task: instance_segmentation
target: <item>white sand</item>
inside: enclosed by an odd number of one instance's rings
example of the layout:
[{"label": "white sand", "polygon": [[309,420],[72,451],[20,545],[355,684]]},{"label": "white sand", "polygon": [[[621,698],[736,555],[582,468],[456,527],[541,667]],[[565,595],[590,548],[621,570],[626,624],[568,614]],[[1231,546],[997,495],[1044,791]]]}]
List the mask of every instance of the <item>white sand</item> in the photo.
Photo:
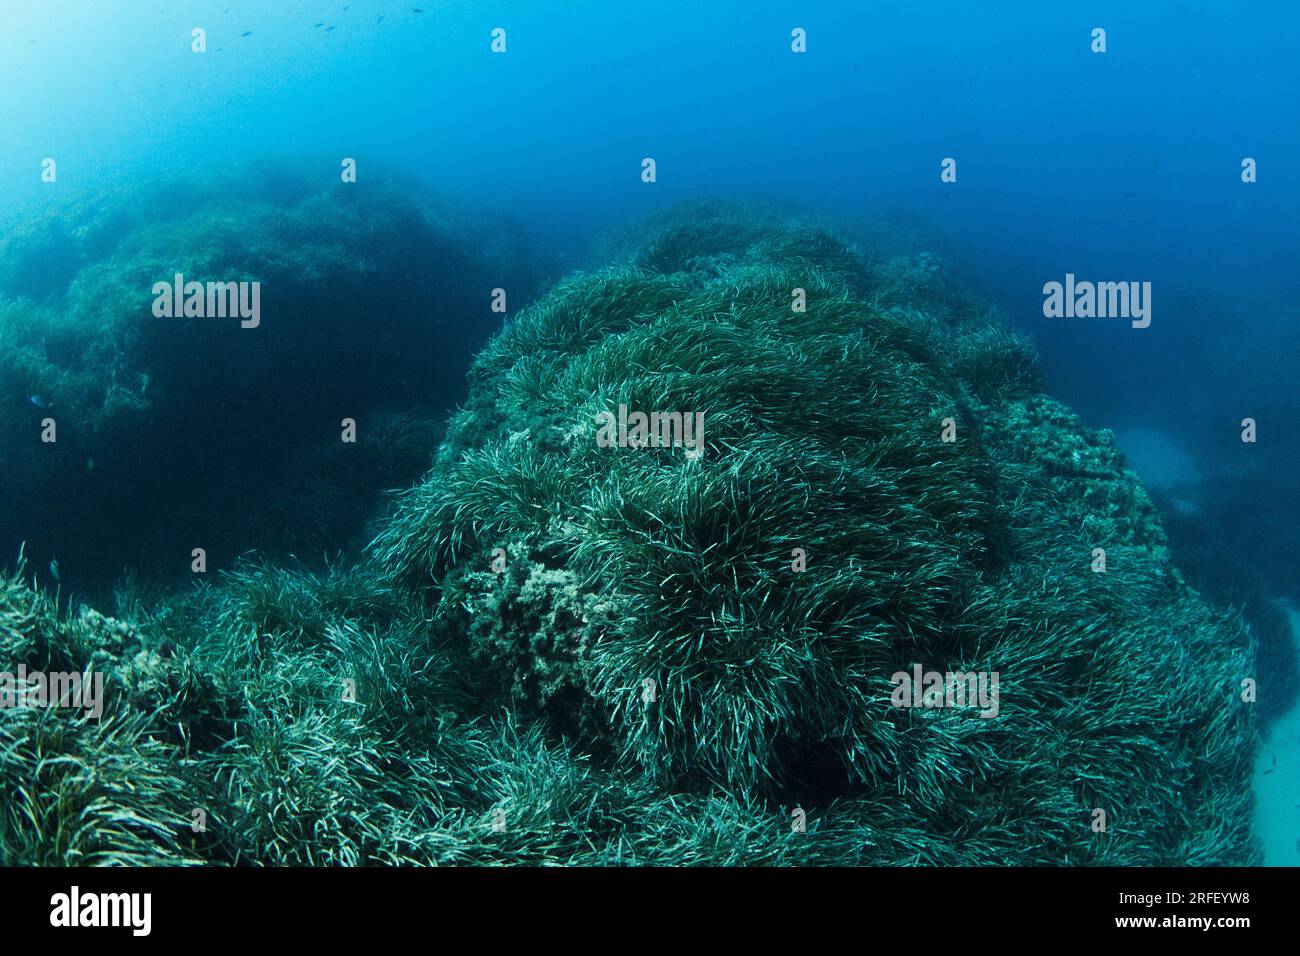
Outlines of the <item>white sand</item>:
[{"label": "white sand", "polygon": [[1126,429],[1115,434],[1116,443],[1124,453],[1129,466],[1137,473],[1148,488],[1165,491],[1184,485],[1193,485],[1202,480],[1192,458],[1173,437],[1162,431],[1141,427]]},{"label": "white sand", "polygon": [[[1254,788],[1256,796],[1256,827],[1264,846],[1264,864],[1270,866],[1300,866],[1300,738],[1300,704],[1272,724],[1261,747],[1254,774]],[[1292,637],[1300,645],[1300,614],[1291,608]]]}]

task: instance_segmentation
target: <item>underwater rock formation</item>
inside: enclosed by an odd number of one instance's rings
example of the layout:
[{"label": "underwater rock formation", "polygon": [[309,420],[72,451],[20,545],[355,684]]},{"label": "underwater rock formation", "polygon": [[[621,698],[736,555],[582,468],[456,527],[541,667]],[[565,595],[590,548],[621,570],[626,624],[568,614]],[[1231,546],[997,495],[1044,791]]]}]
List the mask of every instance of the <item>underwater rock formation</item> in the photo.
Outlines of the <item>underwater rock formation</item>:
[{"label": "underwater rock formation", "polygon": [[[657,217],[605,245],[605,262],[570,276],[518,316],[483,350],[430,473],[396,500],[364,566],[323,571],[249,563],[188,594],[124,590],[110,626],[57,607],[17,576],[0,588],[0,633],[8,659],[121,669],[147,665],[148,678],[119,677],[103,721],[92,728],[61,712],[0,711],[0,783],[29,809],[0,817],[0,862],[752,864],[1243,864],[1259,859],[1249,821],[1254,717],[1239,688],[1254,671],[1251,637],[1236,617],[1206,607],[1171,565],[1156,512],[1107,433],[1095,433],[1039,389],[1032,349],[954,287],[940,258],[858,250],[816,223],[772,219],[732,206],[696,203]],[[899,706],[899,680],[916,669],[998,676],[996,706]],[[600,423],[620,409],[704,415],[702,443],[603,446]]]},{"label": "underwater rock formation", "polygon": [[[498,670],[511,699],[672,792],[758,794],[778,803],[837,808],[873,835],[864,861],[1170,863],[1250,861],[1247,773],[1254,749],[1249,712],[1237,692],[1251,672],[1249,638],[1237,620],[1208,610],[1171,567],[1156,513],[1107,433],[1095,433],[1037,388],[1031,349],[948,286],[931,256],[868,262],[833,235],[808,224],[761,222],[724,207],[700,206],[663,218],[604,267],[569,277],[498,336],[476,362],[471,398],[451,425],[434,471],[402,500],[374,550],[401,582],[427,589],[448,627]],[[892,674],[926,669],[1000,674],[1001,711],[995,720],[959,710],[892,707]],[[707,437],[700,455],[681,447],[600,448],[597,421],[619,408],[704,413]],[[1110,818],[1104,835],[1090,831],[1094,808]],[[792,309],[792,290],[805,290],[806,311]],[[1105,571],[1094,571],[1095,548],[1105,549]]]},{"label": "underwater rock formation", "polygon": [[[200,172],[88,196],[10,230],[0,242],[0,445],[11,490],[0,510],[0,544],[11,557],[22,540],[38,567],[52,557],[79,579],[114,553],[122,565],[186,571],[191,547],[204,546],[216,567],[249,548],[321,552],[360,535],[381,490],[407,485],[424,471],[447,409],[460,397],[471,358],[500,322],[488,309],[490,289],[506,285],[521,304],[539,279],[539,268],[510,224],[452,210],[387,177],[321,186],[320,171],[294,164],[265,163],[218,172]],[[201,284],[238,283],[258,294],[257,324],[233,313],[158,315],[156,286],[178,276]],[[357,445],[339,441],[344,418],[357,421]],[[42,442],[44,421],[55,422],[57,442]],[[207,310],[226,304],[224,296],[206,296]]]}]

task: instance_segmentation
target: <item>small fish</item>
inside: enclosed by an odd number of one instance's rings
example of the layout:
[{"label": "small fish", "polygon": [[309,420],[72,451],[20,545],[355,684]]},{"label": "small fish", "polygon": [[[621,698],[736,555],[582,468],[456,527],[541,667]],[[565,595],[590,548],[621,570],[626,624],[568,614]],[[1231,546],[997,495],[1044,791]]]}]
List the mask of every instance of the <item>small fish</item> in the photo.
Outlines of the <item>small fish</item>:
[{"label": "small fish", "polygon": [[313,25],[315,28],[319,28],[323,26],[323,21],[319,21]]},{"label": "small fish", "polygon": [[421,14],[424,12],[422,8],[411,8],[413,12],[417,14]]},{"label": "small fish", "polygon": [[31,404],[40,409],[46,409],[50,407],[39,395],[31,395],[27,398]]},{"label": "small fish", "polygon": [[245,31],[241,33],[241,37],[247,37],[252,35],[253,31],[249,30],[251,31]]},{"label": "small fish", "polygon": [[335,28],[335,26],[330,26],[325,29],[326,34],[327,33],[333,31]]},{"label": "small fish", "polygon": [[60,581],[59,565],[56,559],[52,559],[49,564],[49,570],[51,575],[56,582]]},{"label": "small fish", "polygon": [[383,22],[385,18],[385,16],[383,15],[379,15],[376,20],[377,23]]}]

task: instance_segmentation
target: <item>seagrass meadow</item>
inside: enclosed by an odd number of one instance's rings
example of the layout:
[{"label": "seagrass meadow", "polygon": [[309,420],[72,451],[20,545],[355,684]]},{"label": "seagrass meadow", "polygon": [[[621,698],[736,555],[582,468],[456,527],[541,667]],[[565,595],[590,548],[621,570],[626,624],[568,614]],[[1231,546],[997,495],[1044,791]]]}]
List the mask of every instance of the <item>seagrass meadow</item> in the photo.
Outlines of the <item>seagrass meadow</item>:
[{"label": "seagrass meadow", "polygon": [[[444,424],[391,431],[420,465],[388,499],[374,498],[366,548],[326,563],[253,552],[181,583],[129,576],[91,602],[71,599],[23,558],[0,581],[0,659],[35,670],[103,673],[105,711],[98,721],[69,709],[0,708],[0,864],[976,865],[1251,864],[1260,858],[1250,819],[1256,719],[1240,688],[1257,670],[1254,632],[1235,612],[1206,604],[1173,566],[1159,516],[1107,432],[1094,431],[1042,390],[1033,349],[956,281],[942,259],[880,229],[857,242],[814,220],[722,202],[691,202],[624,229],[509,320],[472,361],[468,394]],[[997,715],[962,707],[896,707],[893,675],[916,667],[999,675]],[[699,447],[601,447],[598,418],[622,406],[703,413]],[[81,396],[108,394],[77,362],[38,364],[32,336],[22,366]],[[264,231],[308,229],[315,197],[257,219]],[[334,249],[317,257],[326,276],[387,268]],[[287,526],[311,520],[315,496],[305,491],[280,503]],[[212,250],[212,224],[181,218],[190,248]],[[130,402],[100,419],[105,429],[135,413]],[[397,221],[430,222],[388,197]],[[393,469],[382,470],[365,487],[392,487]],[[119,361],[156,358],[145,343]],[[382,455],[379,443],[357,444],[358,457]],[[148,255],[146,240],[112,255]]]}]

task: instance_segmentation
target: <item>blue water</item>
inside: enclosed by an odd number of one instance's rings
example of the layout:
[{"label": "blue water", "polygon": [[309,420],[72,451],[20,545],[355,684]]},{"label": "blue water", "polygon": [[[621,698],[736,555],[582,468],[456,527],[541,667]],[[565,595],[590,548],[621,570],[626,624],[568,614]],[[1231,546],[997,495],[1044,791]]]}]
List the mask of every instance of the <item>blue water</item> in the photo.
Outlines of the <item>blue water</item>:
[{"label": "blue water", "polygon": [[[1278,346],[1296,346],[1300,188],[1288,165],[1300,145],[1294,41],[1300,10],[1292,3],[1095,3],[1076,11],[1039,3],[494,3],[290,2],[13,2],[0,11],[0,192],[9,211],[34,208],[51,195],[36,166],[48,154],[59,160],[59,192],[222,159],[313,154],[404,166],[448,196],[507,209],[548,245],[576,258],[600,227],[694,196],[766,196],[795,201],[850,219],[896,206],[919,214],[966,253],[992,297],[1036,337],[1060,393],[1098,424],[1141,419],[1148,405],[1164,427],[1177,428],[1176,395],[1194,392],[1230,358],[1205,340],[1222,340],[1276,372]],[[1108,323],[1047,322],[1040,317],[1041,284],[1068,273],[1154,283],[1156,321],[1139,335]],[[1236,378],[1218,383],[1234,408],[1260,403]],[[958,160],[958,182],[941,183],[938,163],[947,156]],[[658,161],[658,183],[642,184],[639,163],[647,155]],[[208,54],[190,52],[190,30],[208,31]],[[507,53],[492,55],[490,30],[506,28]],[[1240,161],[1258,160],[1258,182],[1240,182]],[[1092,28],[1107,29],[1107,52],[1090,52]],[[807,30],[807,53],[789,50],[793,27]]]}]

